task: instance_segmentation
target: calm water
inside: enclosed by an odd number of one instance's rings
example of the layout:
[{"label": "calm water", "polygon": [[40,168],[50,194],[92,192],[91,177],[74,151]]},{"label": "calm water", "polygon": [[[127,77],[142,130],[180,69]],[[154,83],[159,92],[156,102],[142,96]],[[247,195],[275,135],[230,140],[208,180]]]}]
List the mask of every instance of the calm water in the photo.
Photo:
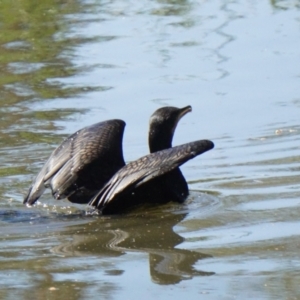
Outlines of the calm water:
[{"label": "calm water", "polygon": [[[194,1],[96,1],[54,0],[39,1],[0,1],[0,83],[0,196],[0,222],[2,229],[0,241],[0,299],[154,299],[300,299],[300,232],[300,82],[299,59],[300,1]],[[148,119],[154,110],[164,105],[183,106],[192,104],[193,112],[184,117],[177,128],[174,144],[205,138],[215,141],[215,149],[187,163],[182,169],[189,182],[191,194],[185,205],[171,204],[133,212],[127,215],[110,217],[85,217],[83,206],[76,206],[64,201],[55,202],[48,192],[34,208],[23,207],[22,201],[31,181],[53,149],[68,135],[89,124],[112,118],[121,118],[127,122],[124,140],[124,151],[127,162],[148,153],[147,141]]]}]

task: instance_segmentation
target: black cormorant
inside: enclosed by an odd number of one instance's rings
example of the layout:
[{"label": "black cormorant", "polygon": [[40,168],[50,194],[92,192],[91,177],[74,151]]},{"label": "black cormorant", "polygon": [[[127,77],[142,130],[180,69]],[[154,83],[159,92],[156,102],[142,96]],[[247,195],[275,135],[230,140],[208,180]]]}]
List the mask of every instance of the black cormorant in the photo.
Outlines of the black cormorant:
[{"label": "black cormorant", "polygon": [[[125,122],[121,120],[110,120],[108,121],[100,122],[82,129],[65,139],[59,147],[55,149],[35,179],[26,196],[23,202],[31,205],[35,203],[43,193],[46,187],[50,187],[53,195],[55,199],[59,199],[68,198],[69,201],[76,203],[88,203],[91,199],[118,170],[125,165],[122,148],[122,140],[125,126]],[[149,143],[150,153],[171,147],[172,143],[173,134],[177,124],[181,117],[191,110],[190,106],[182,108],[165,107],[158,109],[150,118]],[[174,171],[174,177],[177,181],[181,192],[182,188],[187,192],[187,184],[179,169]]]},{"label": "black cormorant", "polygon": [[[94,207],[103,214],[107,214],[120,213],[129,208],[138,204],[149,202],[156,203],[156,187],[157,181],[154,185],[153,180],[159,180],[160,177],[165,176],[189,160],[213,148],[215,144],[208,140],[199,140],[146,155],[135,161],[129,163],[118,171],[104,186],[89,203],[90,206]],[[165,189],[165,202],[172,200],[172,187],[168,185],[168,189]],[[173,188],[176,189],[175,182]]]}]

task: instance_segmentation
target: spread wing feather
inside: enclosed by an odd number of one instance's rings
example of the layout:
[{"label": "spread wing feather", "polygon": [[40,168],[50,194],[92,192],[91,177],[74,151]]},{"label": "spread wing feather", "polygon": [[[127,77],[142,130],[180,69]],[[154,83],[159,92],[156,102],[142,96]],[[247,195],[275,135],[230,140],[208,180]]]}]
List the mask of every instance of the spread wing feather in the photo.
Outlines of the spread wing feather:
[{"label": "spread wing feather", "polygon": [[138,187],[162,175],[167,173],[180,166],[187,161],[213,148],[214,146],[213,142],[206,140],[200,140],[153,153],[145,156],[128,164],[118,171],[96,195],[90,202],[89,205],[93,206],[100,210],[114,202],[114,200],[119,198]]},{"label": "spread wing feather", "polygon": [[[33,204],[43,193],[46,187],[50,186],[53,194],[56,199],[67,197],[70,194],[75,192],[77,187],[76,183],[78,179],[78,173],[97,161],[98,162],[110,152],[113,157],[113,155],[120,156],[115,158],[121,167],[124,163],[122,148],[122,138],[125,126],[125,122],[121,120],[107,120],[109,121],[100,122],[82,129],[73,134],[63,141],[61,145],[54,150],[34,181],[25,198],[23,203]],[[99,170],[99,176],[101,176],[101,170]]]}]

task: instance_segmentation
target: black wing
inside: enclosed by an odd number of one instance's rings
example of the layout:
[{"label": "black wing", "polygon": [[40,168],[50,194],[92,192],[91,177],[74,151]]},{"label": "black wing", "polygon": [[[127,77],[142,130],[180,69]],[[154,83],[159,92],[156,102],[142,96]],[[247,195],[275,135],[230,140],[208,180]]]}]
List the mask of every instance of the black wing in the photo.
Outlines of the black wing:
[{"label": "black wing", "polygon": [[125,164],[123,158],[122,141],[125,125],[124,121],[115,119],[97,123],[88,127],[83,128],[64,140],[60,146],[55,149],[37,176],[24,200],[24,203],[33,204],[43,193],[46,187],[50,186],[54,197],[58,199],[69,197],[71,201],[79,203],[87,203],[91,196],[95,194],[112,175]]},{"label": "black wing", "polygon": [[214,146],[213,142],[206,140],[200,140],[153,153],[145,156],[128,164],[118,171],[90,202],[89,205],[93,206],[100,210],[107,207],[115,201],[134,189],[153,179],[163,175],[177,168],[189,160],[213,148]]}]

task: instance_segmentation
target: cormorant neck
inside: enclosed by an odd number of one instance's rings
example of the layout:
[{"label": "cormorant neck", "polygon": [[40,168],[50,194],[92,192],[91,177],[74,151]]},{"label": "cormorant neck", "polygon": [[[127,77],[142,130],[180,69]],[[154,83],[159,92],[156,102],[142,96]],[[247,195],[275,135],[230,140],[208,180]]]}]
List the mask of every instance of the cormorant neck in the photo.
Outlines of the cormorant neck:
[{"label": "cormorant neck", "polygon": [[162,130],[158,130],[154,128],[150,128],[149,137],[149,145],[150,153],[156,152],[162,150],[167,149],[172,147],[173,133],[174,132],[167,132]]}]

